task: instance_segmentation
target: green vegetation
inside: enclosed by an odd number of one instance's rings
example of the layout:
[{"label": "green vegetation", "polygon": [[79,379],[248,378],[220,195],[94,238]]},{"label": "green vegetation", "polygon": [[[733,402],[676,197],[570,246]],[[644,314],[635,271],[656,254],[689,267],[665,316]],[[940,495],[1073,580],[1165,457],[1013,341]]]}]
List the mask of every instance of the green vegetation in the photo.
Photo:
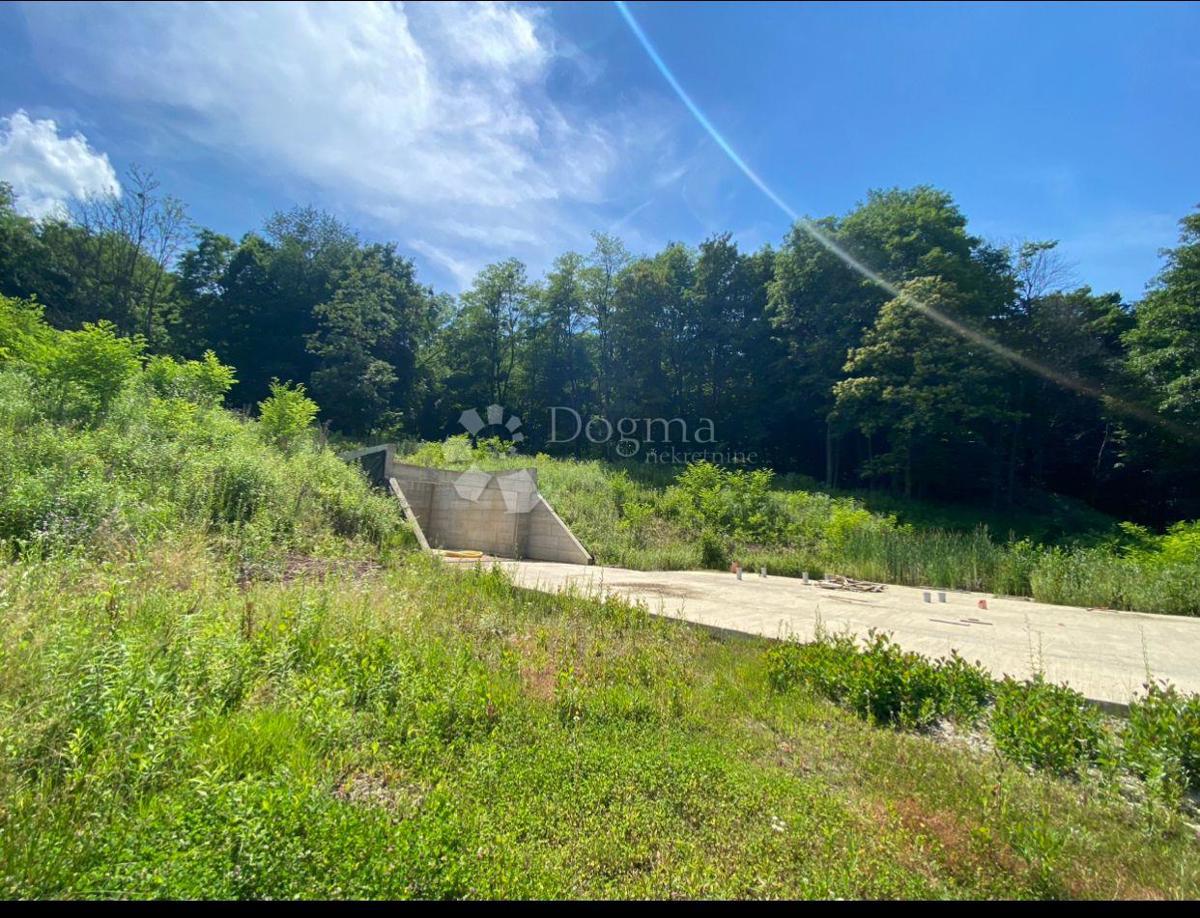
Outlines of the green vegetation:
[{"label": "green vegetation", "polygon": [[998,751],[1029,766],[1063,774],[1076,773],[1099,758],[1104,737],[1100,713],[1079,694],[1065,686],[1052,685],[1039,676],[1024,684],[1008,677],[998,686],[989,724]]},{"label": "green vegetation", "polygon": [[[1051,240],[996,246],[975,235],[950,194],[929,186],[873,191],[848,212],[794,225],[777,245],[742,252],[728,232],[635,254],[613,235],[595,233],[589,252],[563,252],[540,278],[512,257],[484,267],[459,295],[429,288],[397,243],[367,242],[339,219],[310,207],[281,211],[237,238],[193,225],[183,204],[135,167],[114,192],[34,220],[0,181],[0,897],[963,897],[1200,897],[1195,795],[1200,792],[1200,698],[1152,683],[1120,722],[1045,679],[997,681],[962,657],[928,661],[874,632],[866,642],[824,633],[809,645],[723,638],[609,597],[523,592],[499,571],[450,566],[418,552],[396,504],[326,446],[330,440],[408,441],[407,461],[460,468],[536,466],[542,490],[601,563],[646,569],[746,567],[1031,596],[1043,601],[1197,616],[1200,603],[1200,211],[1182,218],[1179,243],[1138,302],[1071,282]],[[486,435],[445,439],[462,411],[490,406],[523,416],[521,457]],[[642,461],[663,445],[753,458],[678,466]],[[582,422],[574,439],[552,436],[556,408]]]},{"label": "green vegetation", "polygon": [[[887,724],[920,727],[946,717],[971,724],[990,701],[991,684],[961,659],[930,665],[879,638],[842,674],[843,644],[782,680],[777,662],[795,651],[760,640],[726,641],[613,599],[522,592],[498,572],[447,568],[410,548],[395,507],[317,442],[309,399],[298,387],[276,386],[255,422],[217,407],[235,374],[211,355],[195,362],[143,356],[141,343],[99,323],[68,334],[48,329],[32,306],[4,299],[0,308],[0,894],[16,897],[430,897],[567,896],[1030,897],[1193,896],[1200,892],[1200,850],[1174,799],[1158,794],[1133,803],[1101,775],[1063,781]],[[622,504],[593,498],[593,523],[643,499],[639,527],[617,527],[632,546],[654,528],[712,519],[735,538],[764,538],[798,523],[776,512],[768,475],[725,475],[697,467],[660,495],[596,465],[545,462],[543,472],[584,508],[576,479],[623,490]],[[1195,701],[1164,691],[1139,711],[1129,744],[1152,787],[1195,774]],[[824,510],[809,521],[877,519],[859,507],[810,495]],[[423,454],[470,463],[484,452],[457,442],[422,447]],[[868,723],[822,697],[829,687],[876,722]]]},{"label": "green vegetation", "polygon": [[844,706],[870,722],[920,730],[944,721],[971,732],[985,726],[989,743],[1005,759],[1037,771],[1084,778],[1091,772],[1107,782],[1123,774],[1141,780],[1145,797],[1175,807],[1185,800],[1186,793],[1200,788],[1200,696],[1184,696],[1171,686],[1152,682],[1131,705],[1128,719],[1122,723],[1107,717],[1069,686],[1051,684],[1040,674],[1025,682],[1006,677],[997,683],[984,670],[955,655],[934,661],[899,649],[888,636],[872,632],[862,646],[852,635],[834,635],[819,628],[815,640],[806,644],[789,641],[777,643],[765,652],[768,680],[774,691],[785,694],[801,685]]},{"label": "green vegetation", "polygon": [[52,558],[78,550],[128,552],[184,531],[250,572],[286,570],[291,556],[334,553],[373,557],[381,547],[400,545],[407,536],[388,500],[365,490],[358,474],[328,451],[315,448],[312,437],[297,440],[302,427],[313,420],[302,393],[281,387],[263,405],[263,421],[249,421],[217,407],[234,374],[210,354],[198,362],[156,357],[142,362],[140,339],[120,338],[108,324],[88,325],[76,332],[58,332],[41,323],[37,307],[0,297],[0,467],[0,558]]},{"label": "green vegetation", "polygon": [[985,671],[955,656],[932,663],[917,654],[901,650],[888,636],[872,632],[861,651],[852,636],[820,634],[811,644],[780,643],[767,652],[770,684],[782,692],[801,682],[809,685],[826,697],[843,704],[874,723],[912,728],[924,727],[944,718],[972,725],[992,696],[991,680]]},{"label": "green vegetation", "polygon": [[524,593],[494,573],[451,573],[417,556],[379,572],[235,585],[231,572],[194,544],[160,543],[126,560],[10,564],[0,576],[0,889],[9,896],[335,897],[654,896],[1194,896],[1200,888],[1200,848],[1172,810],[1154,803],[1134,808],[1106,783],[1050,780],[923,736],[872,727],[799,686],[782,695],[771,690],[762,641],[723,641],[615,602]]},{"label": "green vegetation", "polygon": [[1186,791],[1200,791],[1200,697],[1182,695],[1173,686],[1154,683],[1147,686],[1147,695],[1131,706],[1128,725],[1124,733],[1124,746],[1130,767],[1166,796],[1181,795]]},{"label": "green vegetation", "polygon": [[[967,217],[948,193],[929,186],[871,191],[850,212],[817,220],[824,234],[888,281],[888,289],[869,283],[797,224],[777,245],[745,253],[728,234],[633,254],[614,236],[596,233],[590,252],[565,252],[538,278],[512,257],[484,267],[458,296],[431,290],[396,243],[366,242],[339,219],[311,208],[287,209],[237,238],[191,225],[183,206],[137,170],[122,180],[123,194],[80,203],[72,215],[30,220],[8,186],[0,184],[0,294],[44,303],[49,324],[64,331],[107,321],[123,336],[142,335],[145,353],[200,360],[209,351],[238,368],[228,401],[249,412],[281,382],[299,384],[321,406],[321,424],[330,434],[382,440],[445,438],[462,411],[500,404],[523,419],[523,448],[610,461],[656,447],[752,455],[754,464],[821,482],[803,491],[869,490],[865,506],[929,528],[961,528],[954,516],[983,516],[993,536],[1055,542],[1097,522],[1076,511],[1082,503],[1164,532],[1171,523],[1200,517],[1199,361],[1200,212],[1183,217],[1179,242],[1139,303],[1067,282],[1071,275],[1049,240],[997,247],[970,232]],[[658,419],[658,436],[635,430],[646,419]],[[1028,515],[1059,518],[1031,526]],[[1140,595],[1111,601],[1146,605]]]}]

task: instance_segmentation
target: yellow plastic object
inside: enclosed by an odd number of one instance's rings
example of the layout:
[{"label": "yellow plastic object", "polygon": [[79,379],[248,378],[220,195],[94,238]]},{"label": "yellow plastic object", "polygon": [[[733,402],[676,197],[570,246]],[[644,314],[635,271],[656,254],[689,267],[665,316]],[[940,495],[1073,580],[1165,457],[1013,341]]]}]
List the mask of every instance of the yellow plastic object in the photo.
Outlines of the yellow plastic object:
[{"label": "yellow plastic object", "polygon": [[477,559],[483,557],[483,552],[475,550],[445,550],[439,553],[445,557],[456,558]]}]

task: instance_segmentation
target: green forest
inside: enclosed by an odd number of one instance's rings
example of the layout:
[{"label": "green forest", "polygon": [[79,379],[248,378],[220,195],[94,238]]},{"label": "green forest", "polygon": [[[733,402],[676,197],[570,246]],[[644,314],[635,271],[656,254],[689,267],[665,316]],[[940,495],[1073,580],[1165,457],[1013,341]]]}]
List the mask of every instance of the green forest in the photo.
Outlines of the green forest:
[{"label": "green forest", "polygon": [[[1182,217],[1179,242],[1136,302],[1086,285],[1049,239],[999,245],[975,236],[950,193],[930,187],[871,191],[847,214],[813,219],[813,224],[902,294],[896,297],[854,271],[797,224],[777,245],[744,253],[728,233],[635,254],[613,235],[596,232],[590,251],[562,253],[540,278],[515,258],[486,266],[458,296],[425,285],[399,245],[365,240],[337,217],[309,206],[278,213],[237,239],[193,224],[185,204],[164,191],[153,175],[135,168],[126,176],[121,197],[87,200],[59,218],[36,221],[21,215],[11,187],[0,185],[0,294],[39,305],[47,322],[64,331],[99,325],[138,342],[143,354],[201,360],[209,351],[237,373],[224,403],[251,415],[277,384],[301,384],[317,403],[327,436],[358,441],[439,440],[457,432],[460,412],[499,403],[523,419],[521,451],[618,460],[611,443],[549,443],[549,408],[568,406],[582,417],[709,419],[715,436],[707,448],[753,454],[756,465],[809,476],[831,489],[848,488],[993,508],[1039,507],[1048,491],[1077,498],[1111,514],[1157,528],[1200,514],[1200,211]],[[951,321],[934,323],[922,307],[930,307]]]}]

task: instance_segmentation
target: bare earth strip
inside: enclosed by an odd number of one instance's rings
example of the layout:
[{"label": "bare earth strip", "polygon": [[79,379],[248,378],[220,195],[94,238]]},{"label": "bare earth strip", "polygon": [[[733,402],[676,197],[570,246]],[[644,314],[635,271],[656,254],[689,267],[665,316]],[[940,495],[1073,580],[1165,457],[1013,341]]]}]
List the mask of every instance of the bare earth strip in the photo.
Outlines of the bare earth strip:
[{"label": "bare earth strip", "polygon": [[[963,591],[946,591],[946,603],[924,603],[921,589],[890,585],[881,593],[835,591],[794,579],[745,573],[740,581],[733,574],[707,571],[644,571],[544,562],[500,562],[520,586],[551,592],[572,588],[587,593],[616,593],[645,604],[651,613],[749,635],[811,639],[818,621],[831,632],[849,631],[863,638],[871,628],[890,633],[901,647],[933,657],[948,655],[952,649],[970,661],[979,661],[996,676],[1030,677],[1039,669],[1053,682],[1066,682],[1092,700],[1124,706],[1151,676],[1171,681],[1182,690],[1200,693],[1200,619],[1052,605]],[[986,611],[977,605],[986,599]]]}]

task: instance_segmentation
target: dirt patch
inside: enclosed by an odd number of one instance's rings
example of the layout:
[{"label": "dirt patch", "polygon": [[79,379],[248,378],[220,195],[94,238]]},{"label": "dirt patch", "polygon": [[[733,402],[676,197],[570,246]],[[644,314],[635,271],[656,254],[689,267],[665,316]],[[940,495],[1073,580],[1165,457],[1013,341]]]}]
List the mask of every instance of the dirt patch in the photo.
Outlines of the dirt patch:
[{"label": "dirt patch", "polygon": [[313,579],[322,580],[331,575],[351,575],[355,577],[364,577],[381,569],[381,565],[375,561],[365,560],[321,558],[296,554],[286,556],[278,562],[255,564],[243,564],[238,575],[237,582],[243,588],[255,582],[289,582],[300,579]]},{"label": "dirt patch", "polygon": [[341,801],[358,805],[379,807],[402,816],[410,816],[420,808],[424,798],[424,791],[417,785],[406,781],[401,773],[380,768],[379,770],[353,771],[347,774],[334,789],[333,796]]},{"label": "dirt patch", "polygon": [[892,816],[905,832],[916,836],[933,849],[931,853],[946,867],[951,875],[966,881],[997,870],[1014,877],[1023,877],[1030,872],[1030,865],[1005,843],[987,834],[957,815],[948,811],[929,807],[916,797],[904,797],[887,807],[876,803],[876,815],[880,822],[887,822]]},{"label": "dirt patch", "polygon": [[653,582],[634,582],[608,585],[609,589],[616,592],[627,591],[635,591],[655,594],[663,597],[701,599],[705,598],[705,592],[678,585],[665,585]]},{"label": "dirt patch", "polygon": [[510,635],[507,642],[517,654],[517,665],[523,689],[526,695],[541,701],[552,701],[555,697],[559,667],[558,658],[552,646],[542,646],[535,636],[527,633]]}]

